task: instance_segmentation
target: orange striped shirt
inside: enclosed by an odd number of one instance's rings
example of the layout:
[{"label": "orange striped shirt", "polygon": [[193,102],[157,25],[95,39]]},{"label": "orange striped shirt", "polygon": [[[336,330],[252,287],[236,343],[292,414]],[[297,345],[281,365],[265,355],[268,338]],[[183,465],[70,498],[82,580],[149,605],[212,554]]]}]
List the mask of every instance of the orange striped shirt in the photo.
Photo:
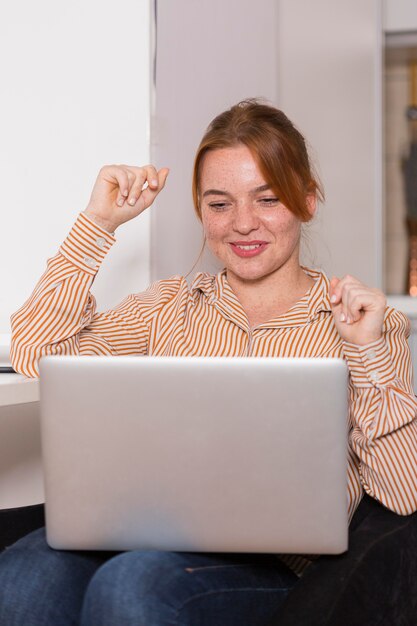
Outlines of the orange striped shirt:
[{"label": "orange striped shirt", "polygon": [[409,322],[403,314],[391,308],[386,309],[383,338],[363,347],[343,342],[335,327],[328,295],[329,282],[323,273],[303,268],[315,281],[310,291],[285,314],[251,329],[244,311],[222,272],[215,276],[200,272],[189,287],[184,277],[177,276],[155,283],[145,292],[129,296],[115,308],[97,314],[95,300],[90,291],[96,272],[115,239],[81,213],[56,257],[49,260],[46,270],[29,299],[12,317],[12,362],[16,370],[28,376],[38,376],[38,358],[47,354],[114,355],[243,356],[320,357],[341,357],[346,360],[350,374],[350,406],[348,484],[349,514],[351,518],[365,491],[394,512],[405,515],[417,511],[417,405],[412,386],[412,368],[408,344]]}]

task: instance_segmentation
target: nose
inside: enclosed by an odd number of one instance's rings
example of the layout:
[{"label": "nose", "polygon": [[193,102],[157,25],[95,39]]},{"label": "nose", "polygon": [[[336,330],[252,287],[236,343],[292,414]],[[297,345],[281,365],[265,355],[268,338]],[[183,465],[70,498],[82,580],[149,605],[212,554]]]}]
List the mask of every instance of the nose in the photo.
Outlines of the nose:
[{"label": "nose", "polygon": [[248,202],[242,202],[235,207],[233,219],[233,226],[235,231],[243,234],[247,234],[259,227],[259,218],[252,204]]}]

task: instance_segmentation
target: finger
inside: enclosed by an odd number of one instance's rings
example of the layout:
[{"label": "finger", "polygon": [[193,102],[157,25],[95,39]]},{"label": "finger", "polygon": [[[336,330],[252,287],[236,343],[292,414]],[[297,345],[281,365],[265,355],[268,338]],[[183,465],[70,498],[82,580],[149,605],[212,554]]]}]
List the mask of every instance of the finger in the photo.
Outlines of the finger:
[{"label": "finger", "polygon": [[129,191],[129,195],[127,201],[130,206],[134,206],[137,202],[141,195],[144,186],[147,181],[147,172],[146,168],[129,168],[129,177],[132,182]]},{"label": "finger", "polygon": [[150,164],[139,168],[133,167],[129,168],[133,173],[141,175],[145,170],[146,176],[145,181],[142,186],[148,186],[154,189],[158,187],[158,173],[156,169],[153,165]]},{"label": "finger", "polygon": [[152,165],[148,165],[140,168],[133,167],[129,168],[129,173],[134,176],[134,182],[130,190],[128,201],[129,205],[134,206],[139,199],[143,191],[148,187],[154,190],[158,188],[158,174],[156,168]]},{"label": "finger", "polygon": [[149,186],[153,189],[157,189],[159,184],[158,175],[158,173],[156,169],[153,165],[150,165],[146,167],[147,173],[147,181]]},{"label": "finger", "polygon": [[161,168],[161,169],[158,173],[158,187],[161,187],[161,190],[165,185],[166,181],[170,171],[169,168]]},{"label": "finger", "polygon": [[371,311],[375,312],[378,311],[385,311],[386,301],[384,294],[378,290],[360,286],[362,287],[355,289],[351,291],[349,298],[349,309],[352,322],[357,322],[362,318],[364,314]]},{"label": "finger", "polygon": [[341,292],[338,288],[338,287],[340,283],[340,278],[333,276],[330,282],[330,287],[329,292],[330,300],[333,305],[338,304],[340,301],[341,296]]},{"label": "finger", "polygon": [[157,172],[158,184],[156,188],[147,187],[147,188],[143,190],[141,197],[144,203],[144,208],[148,207],[152,204],[156,197],[164,187],[169,173],[169,168],[163,168]]},{"label": "finger", "polygon": [[350,288],[346,289],[344,296],[344,309],[346,316],[346,321],[348,324],[353,323],[361,318],[362,305],[363,301],[363,290],[356,288],[351,286]]},{"label": "finger", "polygon": [[340,320],[348,324],[352,323],[354,319],[354,315],[351,304],[352,304],[352,298],[354,294],[354,287],[350,281],[345,281],[341,288],[341,307]]},{"label": "finger", "polygon": [[343,307],[347,323],[353,323],[359,321],[367,310],[374,309],[377,307],[378,298],[376,290],[370,289],[358,281],[353,281],[344,285],[342,296]]},{"label": "finger", "polygon": [[357,279],[349,275],[347,275],[340,279],[335,289],[333,296],[334,301],[340,305],[338,313],[340,321],[348,323],[352,323],[356,319],[350,306],[351,299],[355,289],[364,287]]},{"label": "finger", "polygon": [[330,282],[330,288],[329,292],[333,315],[341,322],[346,322],[348,318],[346,307],[346,302],[343,301],[343,295],[345,284],[346,286],[345,278],[340,279],[337,277],[333,277]]},{"label": "finger", "polygon": [[123,175],[125,182],[124,186],[120,187],[119,186],[119,190],[117,200],[117,206],[122,207],[126,200],[127,200],[132,183],[132,179],[129,174],[129,171],[122,166],[119,166],[120,171],[123,172]]},{"label": "finger", "polygon": [[123,205],[124,201],[128,194],[129,184],[128,176],[127,171],[119,166],[106,166],[101,169],[100,174],[104,180],[112,184],[117,184],[118,190],[116,201],[119,206]]}]

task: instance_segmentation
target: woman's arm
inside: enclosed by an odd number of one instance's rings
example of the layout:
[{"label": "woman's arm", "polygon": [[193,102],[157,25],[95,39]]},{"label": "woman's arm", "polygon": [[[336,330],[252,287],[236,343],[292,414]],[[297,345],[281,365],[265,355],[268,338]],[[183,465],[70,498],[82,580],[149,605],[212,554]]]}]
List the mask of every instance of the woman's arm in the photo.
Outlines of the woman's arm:
[{"label": "woman's arm", "polygon": [[[57,255],[49,260],[46,270],[28,301],[12,316],[12,334],[11,357],[14,369],[30,377],[38,376],[38,359],[47,354],[139,354],[146,351],[147,326],[140,316],[132,298],[128,298],[114,310],[101,314],[95,312],[96,302],[89,290],[96,274],[109,249],[115,241],[112,232],[121,224],[137,216],[150,205],[164,186],[168,170],[157,172],[151,165],[144,168],[128,168],[124,166],[111,166],[102,168],[95,184],[88,207],[79,217]],[[146,182],[148,187],[141,191]]]},{"label": "woman's arm", "polygon": [[409,514],[417,510],[417,401],[412,388],[412,368],[409,348],[407,342],[409,322],[402,313],[389,309],[386,315],[384,337],[370,345],[359,347],[352,344],[345,344],[344,350],[351,374],[350,389],[352,430],[350,436],[351,447],[360,460],[361,481],[366,492],[390,509],[400,514]]},{"label": "woman's arm", "polygon": [[350,414],[352,425],[350,445],[360,461],[361,481],[366,492],[390,509],[400,514],[408,514],[417,510],[417,402],[412,386],[412,364],[407,340],[409,333],[409,322],[401,312],[386,308],[384,296],[380,291],[368,288],[348,275],[341,280],[332,279],[330,294],[336,326],[344,342],[344,352],[350,371]]},{"label": "woman's arm", "polygon": [[81,354],[91,354],[114,355],[146,352],[147,326],[138,319],[134,334],[129,333],[129,326],[125,323],[126,311],[97,314],[95,299],[90,290],[96,274],[104,258],[114,241],[114,237],[101,229],[83,214],[81,214],[60,249],[59,253],[48,261],[47,268],[29,299],[11,318],[12,335],[11,358],[14,369],[30,377],[38,377],[38,362],[41,356],[52,354],[72,355]]}]

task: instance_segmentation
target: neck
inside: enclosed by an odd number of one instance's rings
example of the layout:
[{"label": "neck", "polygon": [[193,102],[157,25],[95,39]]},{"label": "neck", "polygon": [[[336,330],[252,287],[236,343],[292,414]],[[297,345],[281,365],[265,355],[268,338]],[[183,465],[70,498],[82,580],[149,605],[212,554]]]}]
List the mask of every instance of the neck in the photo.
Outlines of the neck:
[{"label": "neck", "polygon": [[266,276],[259,280],[251,281],[243,281],[229,272],[226,274],[229,283],[241,304],[248,318],[251,327],[263,323],[288,311],[312,287],[314,280],[305,273],[299,264],[291,269],[284,268],[270,276]]}]

